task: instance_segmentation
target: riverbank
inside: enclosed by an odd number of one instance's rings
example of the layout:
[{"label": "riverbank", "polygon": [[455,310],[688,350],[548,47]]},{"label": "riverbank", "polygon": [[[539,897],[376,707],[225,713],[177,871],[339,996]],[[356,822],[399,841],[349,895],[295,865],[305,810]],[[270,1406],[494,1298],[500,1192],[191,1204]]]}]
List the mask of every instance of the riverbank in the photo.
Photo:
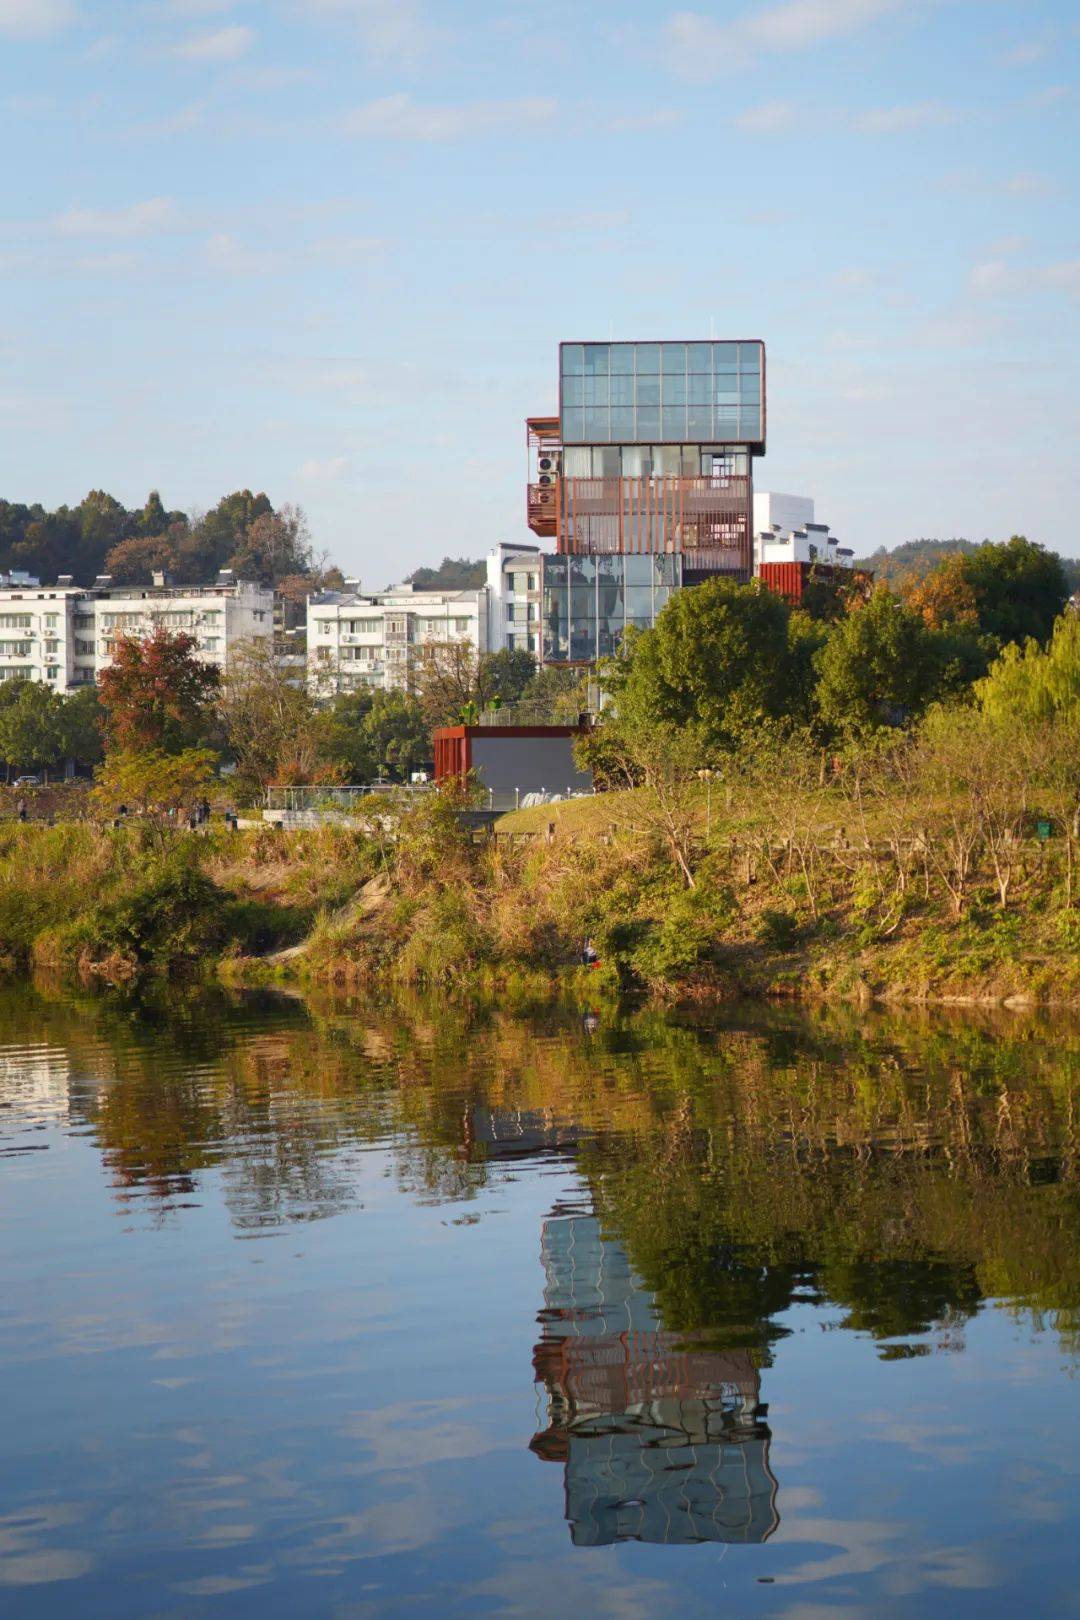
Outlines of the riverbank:
[{"label": "riverbank", "polygon": [[477,842],[461,827],[451,802],[431,801],[404,816],[393,836],[340,828],[288,833],[276,829],[197,835],[135,823],[115,830],[86,823],[0,828],[0,961],[10,977],[46,970],[91,984],[112,985],[171,975],[213,977],[230,984],[293,983],[305,986],[419,986],[451,996],[536,1001],[560,995],[587,1002],[626,995],[686,1004],[735,999],[1080,1004],[1080,907],[1068,904],[1066,858],[1060,839],[1017,840],[1005,907],[988,859],[972,850],[961,910],[925,846],[834,831],[780,842],[744,817],[701,828],[690,888],[655,829],[641,826],[632,794],[610,796],[545,810],[539,828],[506,817],[495,837]]}]

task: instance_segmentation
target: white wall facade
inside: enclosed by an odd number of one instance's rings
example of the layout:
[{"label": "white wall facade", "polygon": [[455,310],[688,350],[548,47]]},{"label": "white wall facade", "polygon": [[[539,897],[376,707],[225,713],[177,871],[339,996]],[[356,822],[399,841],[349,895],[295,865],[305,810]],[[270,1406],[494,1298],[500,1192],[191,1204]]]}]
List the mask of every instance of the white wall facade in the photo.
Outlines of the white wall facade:
[{"label": "white wall facade", "polygon": [[802,529],[807,525],[815,523],[815,501],[810,497],[766,491],[755,491],[753,495],[753,527],[755,535],[776,527],[786,532]]},{"label": "white wall facade", "polygon": [[539,659],[541,650],[542,552],[538,545],[501,543],[490,552],[487,559],[488,643],[490,650],[524,650]]},{"label": "white wall facade", "polygon": [[195,636],[198,657],[224,671],[238,642],[273,637],[273,593],[271,588],[240,581],[230,581],[204,587],[114,587],[103,585],[89,589],[72,586],[0,585],[0,680],[25,679],[40,681],[61,694],[94,683],[112,660],[118,640],[124,636],[146,637],[160,627]]},{"label": "white wall facade", "polygon": [[456,641],[468,643],[479,654],[489,650],[487,587],[461,592],[422,591],[406,585],[368,596],[357,589],[322,593],[309,599],[307,611],[308,683],[319,697],[365,688],[407,690],[412,686],[426,645]]}]

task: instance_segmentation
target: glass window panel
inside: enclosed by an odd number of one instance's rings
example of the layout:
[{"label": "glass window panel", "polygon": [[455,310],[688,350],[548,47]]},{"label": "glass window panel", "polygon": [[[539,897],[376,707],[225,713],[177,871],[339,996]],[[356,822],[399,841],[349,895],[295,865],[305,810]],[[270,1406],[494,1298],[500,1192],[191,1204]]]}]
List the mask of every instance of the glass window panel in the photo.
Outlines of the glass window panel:
[{"label": "glass window panel", "polygon": [[660,382],[659,377],[644,378],[638,376],[636,387],[637,407],[655,407],[660,405]]},{"label": "glass window panel", "polygon": [[662,380],[663,397],[662,401],[664,406],[686,404],[687,388],[685,374],[669,374],[665,373]]},{"label": "glass window panel", "polygon": [[660,346],[656,344],[637,344],[636,349],[636,368],[638,376],[659,374],[660,369]]},{"label": "glass window panel", "polygon": [[609,403],[609,381],[606,375],[600,376],[587,375],[584,379],[585,398],[584,402],[587,407],[592,405],[605,406]]},{"label": "glass window panel", "polygon": [[632,376],[613,374],[610,381],[610,397],[612,405],[628,407],[634,404],[634,380]]},{"label": "glass window panel", "polygon": [[622,477],[638,477],[649,476],[652,469],[651,451],[648,445],[624,445],[621,455],[622,465]]},{"label": "glass window panel", "polygon": [[597,376],[602,375],[607,377],[609,370],[609,346],[605,344],[585,346],[585,363],[584,367],[586,375]]},{"label": "glass window panel", "polygon": [[688,379],[687,387],[688,391],[688,400],[691,405],[708,405],[711,401],[712,375],[696,374],[691,374]]},{"label": "glass window panel", "polygon": [[707,406],[696,406],[692,404],[689,408],[687,430],[688,434],[693,438],[700,440],[704,440],[712,437],[714,430],[711,409]]},{"label": "glass window panel", "polygon": [[703,343],[687,345],[687,362],[689,372],[707,373],[712,369],[712,363],[710,345]]},{"label": "glass window panel", "polygon": [[[669,477],[675,477],[679,475],[681,468],[681,445],[658,445],[653,449],[654,471],[658,476]],[[669,415],[665,410],[664,416]]]},{"label": "glass window panel", "polygon": [[604,406],[585,409],[584,438],[591,443],[608,441],[610,437],[609,422],[609,412]]},{"label": "glass window panel", "polygon": [[584,349],[582,345],[569,344],[562,347],[562,371],[564,376],[571,375],[581,375],[584,370]]},{"label": "glass window panel", "polygon": [[591,452],[588,448],[578,447],[569,447],[563,450],[563,470],[566,477],[586,477],[591,475]]},{"label": "glass window panel", "polygon": [[744,439],[757,439],[761,437],[760,424],[760,411],[743,409],[740,416],[740,437]]},{"label": "glass window panel", "polygon": [[715,404],[725,406],[738,405],[740,395],[737,389],[733,387],[721,387],[718,379],[715,395]]},{"label": "glass window panel", "polygon": [[663,344],[662,349],[662,368],[665,373],[673,373],[684,374],[686,369],[686,344]]},{"label": "glass window panel", "polygon": [[701,465],[701,454],[698,444],[685,444],[681,447],[680,466],[680,474],[685,477],[696,477],[700,475]]},{"label": "glass window panel", "polygon": [[760,398],[760,381],[757,375],[741,374],[739,381],[741,399],[745,401],[758,402]]},{"label": "glass window panel", "polygon": [[665,440],[681,440],[685,438],[687,429],[687,414],[685,406],[670,406],[664,408],[662,412],[662,435]]},{"label": "glass window panel", "polygon": [[584,402],[584,379],[579,376],[564,376],[562,387],[562,398],[563,406],[581,406]]},{"label": "glass window panel", "polygon": [[612,375],[632,376],[634,371],[634,344],[613,344],[610,350],[610,368]]},{"label": "glass window panel", "polygon": [[650,585],[653,578],[653,559],[646,555],[628,555],[623,558],[625,581],[627,586],[633,586]]},{"label": "glass window panel", "polygon": [[611,439],[616,442],[624,442],[634,438],[634,414],[632,409],[613,408],[611,412]]},{"label": "glass window panel", "polygon": [[660,436],[660,413],[658,408],[643,407],[639,404],[636,421],[636,438],[648,442]]},{"label": "glass window panel", "polygon": [[740,345],[739,356],[739,370],[750,371],[760,374],[762,354],[761,344]]},{"label": "glass window panel", "polygon": [[714,369],[735,369],[737,364],[737,345],[732,343],[712,343]]},{"label": "glass window panel", "polygon": [[596,656],[596,618],[581,619],[573,617],[570,622],[569,655],[571,661],[592,661]]},{"label": "glass window panel", "polygon": [[562,412],[562,434],[564,441],[580,441],[585,437],[584,430],[584,411],[580,408],[567,408]]},{"label": "glass window panel", "polygon": [[651,624],[653,611],[653,592],[651,584],[642,586],[626,586],[626,616],[628,621],[633,621],[646,627]]},{"label": "glass window panel", "polygon": [[594,476],[609,478],[618,478],[621,473],[621,460],[620,451],[617,445],[611,446],[595,447],[592,453],[593,471]]}]

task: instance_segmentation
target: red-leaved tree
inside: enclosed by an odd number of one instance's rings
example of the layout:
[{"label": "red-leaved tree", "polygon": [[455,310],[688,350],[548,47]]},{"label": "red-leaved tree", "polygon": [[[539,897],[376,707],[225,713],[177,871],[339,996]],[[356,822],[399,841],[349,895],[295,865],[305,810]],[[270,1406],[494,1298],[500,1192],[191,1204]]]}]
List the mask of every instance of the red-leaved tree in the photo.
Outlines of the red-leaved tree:
[{"label": "red-leaved tree", "polygon": [[205,738],[212,721],[211,706],[220,688],[219,669],[198,659],[196,638],[184,632],[172,634],[161,626],[146,638],[120,637],[111,664],[102,671],[98,685],[107,737],[111,747],[134,751],[154,749],[176,754]]}]

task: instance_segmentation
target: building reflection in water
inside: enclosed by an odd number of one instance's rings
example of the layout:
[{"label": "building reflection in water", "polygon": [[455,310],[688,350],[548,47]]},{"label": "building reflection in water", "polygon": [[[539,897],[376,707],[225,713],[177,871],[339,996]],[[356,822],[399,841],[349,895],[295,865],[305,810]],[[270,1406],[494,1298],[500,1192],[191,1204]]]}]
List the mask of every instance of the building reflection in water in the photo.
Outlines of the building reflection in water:
[{"label": "building reflection in water", "polygon": [[539,1458],[564,1464],[567,1517],[575,1546],[595,1546],[631,1539],[653,1543],[762,1542],[778,1527],[777,1485],[769,1464],[770,1434],[760,1402],[760,1375],[748,1349],[713,1350],[664,1329],[649,1295],[636,1280],[620,1242],[601,1235],[599,1221],[591,1214],[554,1215],[543,1224],[541,1251],[546,1276],[541,1339],[534,1352],[534,1373],[547,1392],[547,1425],[530,1443]]}]

